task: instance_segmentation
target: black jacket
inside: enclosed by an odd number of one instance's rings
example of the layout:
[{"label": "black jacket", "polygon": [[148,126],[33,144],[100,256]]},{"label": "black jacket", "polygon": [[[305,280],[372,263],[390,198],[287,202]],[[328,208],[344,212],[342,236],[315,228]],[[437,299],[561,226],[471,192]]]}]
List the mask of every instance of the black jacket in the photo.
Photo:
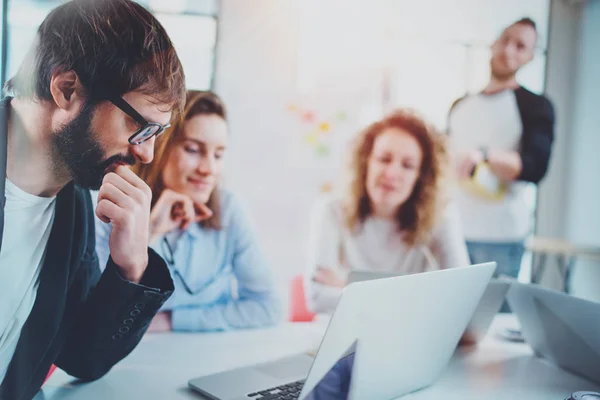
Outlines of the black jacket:
[{"label": "black jacket", "polygon": [[[119,361],[131,352],[140,340],[158,310],[171,294],[174,288],[166,262],[149,248],[149,265],[139,285],[122,279],[113,260],[109,259],[105,271],[101,275],[95,250],[94,212],[90,192],[70,183],[57,194],[54,222],[46,249],[46,253],[39,279],[39,287],[33,308],[22,330],[15,352],[0,390],[0,400],[13,400],[30,399],[38,392],[52,363],[71,375],[86,380],[96,379],[104,375]],[[6,112],[9,100],[5,99],[0,106],[0,154],[0,165],[6,165],[6,152],[1,151],[7,136]],[[0,193],[0,217],[3,217],[4,195],[3,189]],[[0,176],[3,185],[6,174]]]}]

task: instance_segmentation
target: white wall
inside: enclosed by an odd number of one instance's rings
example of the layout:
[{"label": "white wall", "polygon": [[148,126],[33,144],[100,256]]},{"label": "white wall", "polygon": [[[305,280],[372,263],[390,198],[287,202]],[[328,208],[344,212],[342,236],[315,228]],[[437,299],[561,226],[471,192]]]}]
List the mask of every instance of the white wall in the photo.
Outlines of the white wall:
[{"label": "white wall", "polygon": [[[579,58],[579,45],[581,34],[580,26],[582,17],[583,7],[571,5],[562,0],[552,0],[551,5],[548,53],[547,58],[546,93],[553,102],[556,116],[555,137],[550,165],[547,175],[539,186],[537,214],[537,235],[541,236],[566,239],[567,214],[565,210],[569,201],[568,192],[565,188],[571,166],[571,154],[573,115],[576,103],[572,100],[576,97],[575,81],[578,72]],[[559,288],[559,277],[554,260],[548,260],[543,282],[547,287]]]},{"label": "white wall", "polygon": [[[547,92],[554,103],[557,116],[556,137],[550,169],[547,177],[540,186],[538,213],[538,235],[563,238],[578,244],[600,247],[600,180],[598,176],[600,161],[597,151],[600,146],[600,115],[599,111],[600,97],[600,55],[597,50],[600,39],[600,1],[593,0],[575,6],[562,0],[552,0],[547,75]],[[572,290],[575,295],[600,301],[600,263],[581,259],[577,262],[572,279]],[[557,284],[556,268],[550,268],[544,283],[551,287]]]},{"label": "white wall", "polygon": [[[573,116],[571,156],[572,164],[566,186],[569,196],[567,215],[567,237],[573,242],[600,248],[600,125],[600,1],[589,1],[582,14],[579,66],[577,70],[575,108]],[[580,296],[600,301],[600,260],[595,262],[581,260],[577,265],[573,277],[574,293]]]},{"label": "white wall", "polygon": [[[227,157],[226,185],[235,190],[248,205],[253,217],[257,232],[267,255],[280,282],[284,282],[301,267],[302,250],[297,240],[290,240],[306,229],[306,211],[316,193],[308,193],[296,190],[307,183],[297,181],[300,174],[288,166],[298,164],[298,149],[304,149],[302,138],[298,133],[289,129],[290,123],[286,108],[293,99],[296,76],[297,54],[297,38],[292,3],[288,1],[256,0],[222,0],[219,22],[215,90],[223,99],[228,108],[231,134],[231,144]],[[294,208],[298,204],[304,205],[305,209]]]},{"label": "white wall", "polygon": [[327,159],[318,156],[306,140],[309,125],[301,122],[297,114],[287,110],[290,103],[312,110],[319,119],[329,120],[342,109],[348,113],[347,119],[339,122],[331,121],[332,131],[329,140],[343,139],[341,127],[351,127],[344,131],[354,132],[356,121],[355,113],[343,105],[356,103],[357,91],[351,88],[343,92],[320,91],[316,94],[300,94],[297,88],[298,42],[296,9],[293,1],[253,0],[223,0],[221,8],[215,82],[215,91],[222,96],[228,108],[232,143],[227,156],[226,181],[248,204],[265,251],[281,284],[304,269],[308,213],[320,190],[320,186],[333,180],[336,172],[329,165],[338,164],[337,154],[331,154]]},{"label": "white wall", "polygon": [[563,189],[571,168],[570,151],[572,140],[571,129],[575,105],[572,100],[576,94],[574,82],[578,70],[580,31],[580,26],[582,15],[582,8],[578,6],[573,6],[562,0],[553,0],[551,4],[549,41],[547,61],[546,92],[554,104],[556,116],[555,137],[551,161],[547,175],[539,187],[537,230],[538,234],[553,237],[564,237],[567,217],[564,208],[567,201],[567,191]]}]

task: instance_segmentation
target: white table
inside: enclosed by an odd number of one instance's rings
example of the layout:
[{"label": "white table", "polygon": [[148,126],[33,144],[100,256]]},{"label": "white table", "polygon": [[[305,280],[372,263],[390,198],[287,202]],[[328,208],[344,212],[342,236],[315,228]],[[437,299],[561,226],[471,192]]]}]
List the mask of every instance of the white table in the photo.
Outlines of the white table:
[{"label": "white table", "polygon": [[[318,345],[325,328],[323,323],[285,324],[271,330],[247,331],[213,334],[147,334],[137,348],[103,378],[91,383],[79,384],[62,371],[57,370],[34,400],[83,399],[89,400],[120,399],[182,399],[197,400],[202,398],[187,388],[187,381],[191,378],[315,349]],[[501,316],[496,319],[487,338],[477,346],[457,350],[448,368],[439,381],[429,388],[406,396],[407,399],[518,399],[535,400],[564,399],[572,392],[579,390],[600,390],[600,386],[563,371],[544,361],[533,357],[530,348],[524,344],[504,342],[496,338],[496,333],[507,326],[516,325],[514,319]]]}]

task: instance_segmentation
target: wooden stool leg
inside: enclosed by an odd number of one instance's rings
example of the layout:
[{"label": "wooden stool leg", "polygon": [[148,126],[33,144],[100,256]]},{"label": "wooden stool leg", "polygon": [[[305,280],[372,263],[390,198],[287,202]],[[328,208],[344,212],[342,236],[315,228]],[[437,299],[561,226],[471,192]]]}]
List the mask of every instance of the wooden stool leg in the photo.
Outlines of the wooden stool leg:
[{"label": "wooden stool leg", "polygon": [[537,263],[532,263],[531,283],[539,283],[541,280],[542,275],[544,271],[546,262],[547,261],[547,257],[546,253],[538,253],[538,256]]},{"label": "wooden stool leg", "polygon": [[564,266],[564,270],[562,274],[563,284],[563,290],[564,288],[565,293],[570,293],[570,282],[572,270],[574,266],[577,257],[571,256],[567,258]]}]

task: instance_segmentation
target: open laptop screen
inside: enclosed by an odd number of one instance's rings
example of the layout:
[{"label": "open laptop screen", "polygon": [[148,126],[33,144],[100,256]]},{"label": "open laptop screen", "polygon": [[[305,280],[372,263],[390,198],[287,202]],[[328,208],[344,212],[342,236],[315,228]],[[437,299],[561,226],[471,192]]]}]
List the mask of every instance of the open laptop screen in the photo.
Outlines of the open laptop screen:
[{"label": "open laptop screen", "polygon": [[357,341],[355,341],[351,347],[347,350],[318,383],[315,387],[304,399],[309,400],[345,400],[349,399],[351,387],[354,363],[356,352]]}]

